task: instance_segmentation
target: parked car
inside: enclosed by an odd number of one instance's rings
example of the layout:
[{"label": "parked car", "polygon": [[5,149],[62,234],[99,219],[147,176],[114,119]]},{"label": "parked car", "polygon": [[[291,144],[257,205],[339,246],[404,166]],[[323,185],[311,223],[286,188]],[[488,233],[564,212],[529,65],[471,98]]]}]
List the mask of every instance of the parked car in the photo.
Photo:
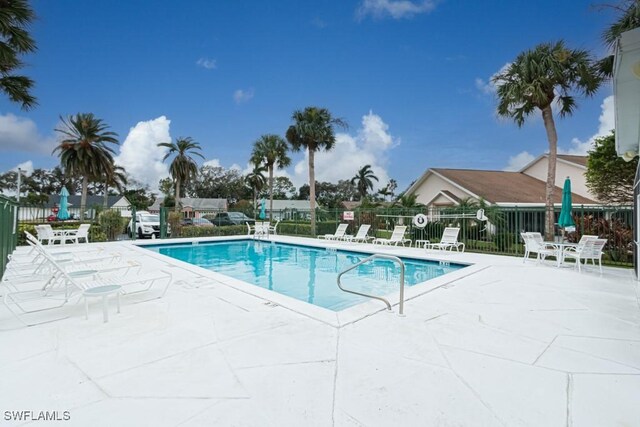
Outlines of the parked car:
[{"label": "parked car", "polygon": [[186,226],[207,227],[213,227],[214,225],[212,222],[207,219],[203,218],[185,218],[181,221],[181,225]]},{"label": "parked car", "polygon": [[[140,211],[136,213],[136,219],[135,230],[133,230],[133,217],[129,222],[127,228],[127,232],[131,238],[134,232],[137,234],[138,238],[145,238],[160,237],[160,215],[152,214],[146,211]],[[167,223],[167,234],[171,233],[170,227]]]},{"label": "parked car", "polygon": [[255,221],[247,216],[241,212],[223,212],[216,214],[212,221],[213,225],[221,226],[232,225],[244,225],[247,223],[254,225]]}]

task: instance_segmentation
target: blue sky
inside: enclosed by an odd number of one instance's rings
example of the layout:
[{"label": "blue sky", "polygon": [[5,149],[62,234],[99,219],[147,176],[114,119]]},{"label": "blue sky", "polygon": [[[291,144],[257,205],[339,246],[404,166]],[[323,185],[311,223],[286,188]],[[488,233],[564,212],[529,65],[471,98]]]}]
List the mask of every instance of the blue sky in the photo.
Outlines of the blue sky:
[{"label": "blue sky", "polygon": [[[60,116],[91,111],[117,131],[124,146],[118,160],[138,178],[154,186],[167,169],[155,144],[172,137],[190,136],[201,143],[208,164],[246,168],[253,141],[264,133],[284,134],[293,111],[311,105],[326,107],[349,123],[349,129],[340,133],[336,151],[318,159],[317,174],[321,181],[352,177],[358,168],[370,162],[383,181],[394,177],[403,188],[429,167],[501,169],[513,167],[546,150],[547,142],[541,119],[535,117],[523,129],[495,117],[496,102],[487,81],[520,52],[542,42],[564,39],[572,47],[588,49],[599,57],[606,53],[599,34],[614,17],[610,10],[596,10],[590,1],[398,1],[388,0],[328,1],[176,1],[33,0],[38,19],[31,28],[39,50],[26,58],[24,73],[35,79],[39,107],[27,112],[0,96],[0,172],[30,161],[34,167],[53,167],[58,161],[50,154]],[[557,121],[560,147],[566,152],[584,152],[592,136],[607,132],[612,122],[611,89],[607,84],[593,99],[581,99],[574,117]],[[298,185],[307,181],[304,154],[297,154],[286,174]]]}]

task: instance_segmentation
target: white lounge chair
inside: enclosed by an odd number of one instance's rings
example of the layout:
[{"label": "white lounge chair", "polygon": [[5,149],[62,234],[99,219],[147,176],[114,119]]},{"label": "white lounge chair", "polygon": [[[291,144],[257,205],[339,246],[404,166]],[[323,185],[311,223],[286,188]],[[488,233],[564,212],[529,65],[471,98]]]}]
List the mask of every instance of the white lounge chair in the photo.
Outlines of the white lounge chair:
[{"label": "white lounge chair", "polygon": [[575,251],[564,251],[564,257],[574,258],[576,261],[576,266],[579,272],[581,271],[581,261],[585,259],[585,267],[590,259],[595,268],[595,260],[598,260],[599,270],[602,273],[601,259],[603,254],[603,249],[607,242],[607,239],[588,238],[580,248]]},{"label": "white lounge chair", "polygon": [[375,239],[371,236],[368,236],[368,232],[371,226],[372,225],[366,224],[361,224],[355,236],[351,235],[345,235],[342,239],[348,242],[360,242],[365,243],[369,241]]},{"label": "white lounge chair", "polygon": [[338,240],[343,238],[345,234],[348,227],[348,224],[344,223],[341,223],[337,228],[334,234],[326,234],[323,236],[318,236],[318,238],[323,238],[327,240]]},{"label": "white lounge chair", "polygon": [[523,264],[528,259],[531,253],[536,253],[536,260],[539,262],[543,260],[548,256],[558,256],[557,249],[553,246],[544,242],[540,233],[530,232],[522,232],[521,235],[525,245],[525,254],[524,252]]},{"label": "white lounge chair", "polygon": [[[20,289],[8,282],[2,281],[5,288],[3,303],[16,318],[27,326],[43,322],[29,323],[21,316],[64,307],[74,296],[80,296],[88,289],[101,286],[116,285],[122,287],[122,294],[129,294],[148,291],[158,283],[166,282],[159,296],[154,298],[161,298],[166,292],[173,279],[172,274],[163,270],[149,272],[142,274],[124,274],[120,272],[110,275],[91,269],[69,272],[58,264],[53,258],[45,254],[53,269],[50,280],[41,287],[26,290]],[[47,318],[46,322],[52,320]]]},{"label": "white lounge chair", "polygon": [[407,226],[395,226],[391,236],[387,239],[388,238],[376,238],[373,240],[373,244],[392,245],[396,246],[400,243],[404,247],[406,242],[411,243],[411,239],[404,238],[405,231],[406,233]]},{"label": "white lounge chair", "polygon": [[121,261],[121,253],[110,253],[86,251],[50,251],[48,246],[44,246],[32,235],[25,231],[27,243],[33,246],[34,254],[16,257],[12,255],[7,266],[7,273],[2,281],[9,281],[18,282],[44,280],[50,281],[52,277],[53,261],[69,273],[90,269],[103,272],[119,270],[119,274],[127,274],[132,270],[141,270],[141,264],[133,260]]},{"label": "white lounge chair", "polygon": [[450,250],[455,249],[459,252],[461,247],[463,253],[465,249],[465,245],[463,242],[459,242],[458,239],[460,228],[456,227],[446,227],[443,232],[440,242],[436,243],[426,243],[424,246],[425,249],[429,249]]}]

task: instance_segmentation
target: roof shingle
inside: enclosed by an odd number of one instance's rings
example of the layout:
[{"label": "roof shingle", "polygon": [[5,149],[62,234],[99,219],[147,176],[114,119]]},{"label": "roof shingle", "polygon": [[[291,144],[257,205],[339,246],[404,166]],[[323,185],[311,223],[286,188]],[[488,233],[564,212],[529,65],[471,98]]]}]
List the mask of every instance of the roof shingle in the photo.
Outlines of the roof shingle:
[{"label": "roof shingle", "polygon": [[[491,203],[529,203],[544,204],[546,191],[544,182],[519,172],[457,169],[449,169],[433,168],[432,171],[454,182],[469,191]],[[594,200],[572,193],[572,203],[577,204],[597,204]],[[559,204],[562,200],[562,189],[557,186],[554,195],[553,202]]]}]

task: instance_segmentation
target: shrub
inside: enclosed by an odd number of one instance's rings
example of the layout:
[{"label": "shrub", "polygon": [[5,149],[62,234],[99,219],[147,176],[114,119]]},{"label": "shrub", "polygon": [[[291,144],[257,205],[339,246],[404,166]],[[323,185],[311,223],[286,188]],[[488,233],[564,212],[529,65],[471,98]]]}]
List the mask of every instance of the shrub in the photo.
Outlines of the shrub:
[{"label": "shrub", "polygon": [[185,226],[181,227],[181,237],[196,237],[219,236],[241,235],[246,234],[247,230],[246,225],[234,225],[230,226],[207,227],[189,226]]},{"label": "shrub", "polygon": [[182,227],[181,223],[183,216],[181,212],[169,211],[167,221],[170,227],[171,231],[171,235],[174,237],[182,237]]},{"label": "shrub", "polygon": [[[289,235],[312,236],[311,231],[311,225],[308,223],[286,222],[280,222],[278,226],[278,233],[281,234]],[[317,235],[334,234],[339,222],[336,221],[324,221],[316,223],[316,231]]]},{"label": "shrub", "polygon": [[502,232],[494,235],[493,237],[493,241],[496,247],[499,252],[505,252],[510,250],[512,246],[516,243],[516,238],[514,233],[506,232]]},{"label": "shrub", "polygon": [[116,210],[109,210],[99,213],[98,220],[100,225],[107,239],[110,241],[116,240],[116,237],[121,233],[122,229],[122,218],[120,212]]}]

